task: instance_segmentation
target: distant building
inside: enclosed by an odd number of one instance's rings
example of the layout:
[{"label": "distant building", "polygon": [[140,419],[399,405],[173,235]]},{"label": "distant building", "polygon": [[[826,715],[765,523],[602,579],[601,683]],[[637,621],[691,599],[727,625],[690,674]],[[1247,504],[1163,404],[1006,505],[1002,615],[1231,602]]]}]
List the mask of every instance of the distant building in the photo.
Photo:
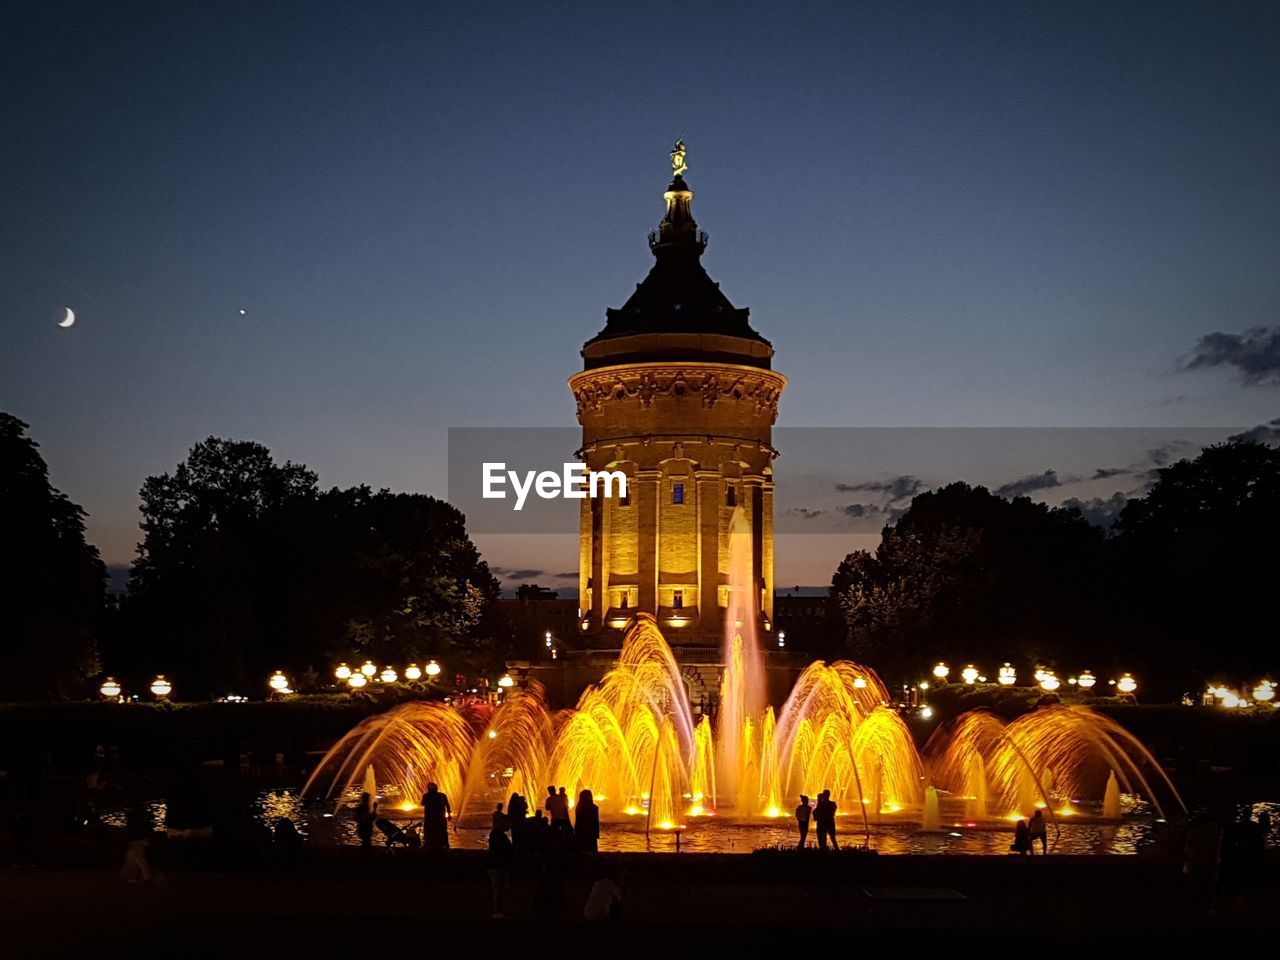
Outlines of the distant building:
[{"label": "distant building", "polygon": [[828,605],[828,591],[824,588],[796,588],[787,592],[774,594],[774,630],[786,634],[786,646],[791,649],[804,650],[821,646],[831,627],[827,619]]},{"label": "distant building", "polygon": [[579,606],[576,599],[561,599],[556,591],[534,584],[525,584],[517,588],[515,598],[498,599],[497,604],[513,634],[516,649],[540,656],[545,656],[547,632],[551,634],[554,643],[563,651],[567,643],[577,643]]}]

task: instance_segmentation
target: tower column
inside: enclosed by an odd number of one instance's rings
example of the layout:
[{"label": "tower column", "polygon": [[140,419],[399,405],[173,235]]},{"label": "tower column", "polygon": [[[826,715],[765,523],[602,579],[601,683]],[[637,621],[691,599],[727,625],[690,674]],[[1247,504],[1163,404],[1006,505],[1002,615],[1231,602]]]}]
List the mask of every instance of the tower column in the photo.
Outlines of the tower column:
[{"label": "tower column", "polygon": [[661,489],[661,472],[656,470],[637,470],[636,478],[637,539],[637,566],[639,590],[637,609],[656,612],[658,595],[657,589],[660,527],[659,516]]},{"label": "tower column", "polygon": [[698,497],[698,582],[699,632],[705,634],[711,631],[718,622],[719,555],[723,478],[719,471],[699,470],[695,473]]}]

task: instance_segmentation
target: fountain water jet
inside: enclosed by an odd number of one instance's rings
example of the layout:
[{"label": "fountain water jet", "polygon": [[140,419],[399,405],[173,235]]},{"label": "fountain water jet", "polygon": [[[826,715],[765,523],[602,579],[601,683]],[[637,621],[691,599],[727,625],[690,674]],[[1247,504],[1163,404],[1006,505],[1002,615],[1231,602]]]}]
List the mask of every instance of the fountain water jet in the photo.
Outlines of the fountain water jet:
[{"label": "fountain water jet", "polygon": [[1102,810],[1102,816],[1106,819],[1120,819],[1122,814],[1121,809],[1121,801],[1119,785],[1114,770],[1108,772],[1108,776],[1104,794]]},{"label": "fountain water jet", "polygon": [[[1026,815],[1041,804],[1053,812],[1052,799],[1101,798],[1105,816],[1119,816],[1119,792],[1142,793],[1162,816],[1161,797],[1177,793],[1142,745],[1113,721],[1082,707],[1045,706],[1007,724],[984,710],[964,714],[934,733],[921,759],[905,721],[888,703],[888,692],[873,670],[852,662],[812,663],[803,671],[780,709],[748,710],[749,697],[745,666],[727,670],[725,687],[734,690],[740,723],[731,729],[725,714],[695,722],[675,659],[651,616],[637,613],[625,634],[617,664],[569,710],[551,712],[537,688],[510,693],[502,707],[459,709],[439,703],[411,702],[360,722],[329,751],[303,789],[350,801],[368,776],[375,778],[393,811],[412,812],[430,780],[450,796],[458,816],[518,791],[536,802],[548,784],[564,786],[571,796],[591,788],[605,818],[642,818],[652,828],[676,829],[689,817],[720,815],[742,820],[785,816],[796,796],[828,790],[842,812],[858,816],[869,836],[871,819],[921,818],[930,823],[945,816],[940,792],[964,798],[966,821]],[[734,745],[735,763],[725,762],[723,736]]]},{"label": "fountain water jet", "polygon": [[752,575],[752,536],[741,507],[736,507],[730,521],[728,535],[728,605],[725,616],[724,656],[725,670],[721,685],[716,734],[720,784],[726,795],[735,799],[735,808],[746,811],[754,810],[759,804],[753,793],[760,785],[749,786],[740,780],[753,761],[743,740],[749,726],[764,709],[766,699],[763,660],[757,629],[759,617],[759,588]]},{"label": "fountain water jet", "polygon": [[921,827],[922,832],[941,832],[941,816],[938,792],[934,786],[930,785],[926,788]]}]

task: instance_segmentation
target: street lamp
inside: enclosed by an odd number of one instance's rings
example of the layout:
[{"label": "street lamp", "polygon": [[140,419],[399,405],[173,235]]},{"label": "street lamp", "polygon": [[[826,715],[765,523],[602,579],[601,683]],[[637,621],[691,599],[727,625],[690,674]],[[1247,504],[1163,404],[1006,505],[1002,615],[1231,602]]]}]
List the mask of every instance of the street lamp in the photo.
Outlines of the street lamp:
[{"label": "street lamp", "polygon": [[932,672],[933,676],[939,680],[945,680],[949,674],[950,670],[946,663],[940,662],[933,667]]},{"label": "street lamp", "polygon": [[350,687],[357,690],[362,688],[367,685],[368,680],[362,672],[355,672],[348,678],[347,682]]},{"label": "street lamp", "polygon": [[415,663],[411,663],[405,668],[404,675],[405,679],[411,681],[416,681],[420,679],[422,675],[422,671]]},{"label": "street lamp", "polygon": [[1086,669],[1079,676],[1077,682],[1079,687],[1086,690],[1090,689],[1096,685],[1096,677],[1090,670]]},{"label": "street lamp", "polygon": [[1006,662],[998,669],[998,680],[999,684],[1008,686],[1016,683],[1016,670],[1010,663]]},{"label": "street lamp", "polygon": [[979,672],[973,664],[968,664],[961,672],[962,681],[967,685],[973,685],[978,678]]},{"label": "street lamp", "polygon": [[367,678],[371,678],[376,674],[377,670],[376,666],[370,660],[366,660],[364,664],[360,668],[360,672]]},{"label": "street lamp", "polygon": [[340,681],[348,680],[352,674],[352,670],[348,664],[344,662],[335,667],[334,676]]},{"label": "street lamp", "polygon": [[270,689],[277,693],[284,693],[289,692],[289,683],[288,679],[281,670],[276,670],[270,677],[268,681],[268,685]]},{"label": "street lamp", "polygon": [[1137,689],[1137,682],[1130,674],[1126,672],[1122,676],[1117,682],[1117,689],[1122,693],[1127,694],[1131,694]]},{"label": "street lamp", "polygon": [[509,689],[515,685],[514,679],[508,674],[504,674],[497,682],[497,684],[500,688]]},{"label": "street lamp", "polygon": [[172,692],[172,685],[163,674],[158,674],[151,683],[149,688],[151,693],[158,699],[166,699]]},{"label": "street lamp", "polygon": [[397,672],[391,667],[387,666],[382,671],[380,675],[381,682],[390,684],[396,682],[398,678]]},{"label": "street lamp", "polygon": [[1050,692],[1057,690],[1060,686],[1060,680],[1051,672],[1047,671],[1043,671],[1039,684],[1043,690]]},{"label": "street lamp", "polygon": [[438,662],[433,659],[426,665],[425,670],[426,673],[429,677],[434,678],[440,674],[442,669]]},{"label": "street lamp", "polygon": [[785,642],[786,636],[785,631],[779,631],[777,635],[777,644],[780,649],[785,648]]},{"label": "street lamp", "polygon": [[122,688],[119,682],[112,677],[108,676],[101,685],[99,689],[100,694],[107,700],[113,700],[121,696],[122,692]]},{"label": "street lamp", "polygon": [[1264,679],[1259,682],[1257,686],[1253,689],[1252,693],[1255,700],[1266,704],[1275,698],[1275,685],[1270,679]]}]

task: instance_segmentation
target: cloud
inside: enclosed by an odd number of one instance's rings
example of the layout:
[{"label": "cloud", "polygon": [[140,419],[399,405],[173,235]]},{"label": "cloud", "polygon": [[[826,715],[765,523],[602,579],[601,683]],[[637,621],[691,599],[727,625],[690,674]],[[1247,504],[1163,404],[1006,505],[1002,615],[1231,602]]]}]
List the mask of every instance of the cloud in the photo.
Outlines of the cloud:
[{"label": "cloud", "polygon": [[1280,418],[1276,418],[1266,423],[1257,425],[1244,432],[1229,437],[1229,441],[1255,442],[1276,445],[1280,445]]},{"label": "cloud", "polygon": [[1204,335],[1197,340],[1190,354],[1181,361],[1181,368],[1186,370],[1224,366],[1234,369],[1246,385],[1280,384],[1280,327],[1253,327],[1239,335],[1217,331]]},{"label": "cloud", "polygon": [[1128,502],[1128,498],[1124,493],[1116,492],[1109,498],[1094,498],[1083,500],[1073,497],[1062,502],[1061,507],[1078,510],[1086,521],[1095,526],[1110,528],[1114,523]]},{"label": "cloud", "polygon": [[1095,480],[1106,479],[1127,474],[1131,472],[1131,468],[1120,468],[1097,468],[1094,473],[1091,479]]},{"label": "cloud", "polygon": [[994,491],[996,495],[1010,499],[1027,495],[1033,492],[1050,489],[1061,486],[1063,481],[1059,477],[1056,471],[1051,468],[1042,473],[1029,475],[1002,485]]},{"label": "cloud", "polygon": [[878,507],[870,504],[849,504],[842,509],[845,516],[856,519],[866,517],[869,513],[878,512]]},{"label": "cloud", "polygon": [[577,580],[579,576],[578,571],[568,571],[555,574],[553,579],[570,580]]},{"label": "cloud", "polygon": [[913,475],[901,475],[886,481],[871,481],[856,483],[839,483],[835,485],[835,490],[842,493],[855,492],[864,492],[886,494],[890,503],[895,503],[911,499],[923,489],[924,485],[922,481]]},{"label": "cloud", "polygon": [[490,566],[490,569],[493,574],[503,580],[513,581],[517,580],[522,581],[529,581],[545,575],[545,571],[538,569],[510,569]]},{"label": "cloud", "polygon": [[795,516],[805,520],[813,519],[826,513],[826,511],[821,509],[812,509],[804,507],[790,507],[785,512],[786,515]]}]

